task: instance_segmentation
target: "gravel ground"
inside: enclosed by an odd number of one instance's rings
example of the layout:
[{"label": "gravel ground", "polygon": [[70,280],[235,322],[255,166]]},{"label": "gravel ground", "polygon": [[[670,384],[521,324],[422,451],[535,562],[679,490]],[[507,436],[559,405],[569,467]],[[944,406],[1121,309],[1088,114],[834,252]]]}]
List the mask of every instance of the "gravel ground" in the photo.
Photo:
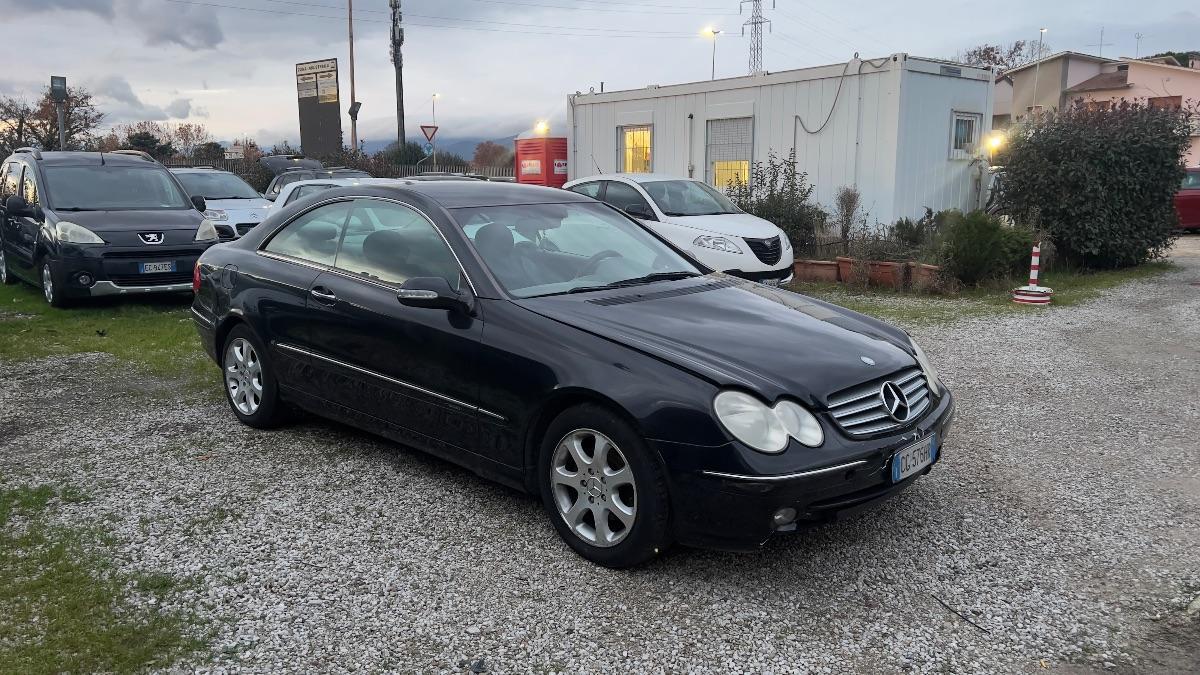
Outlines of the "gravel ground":
[{"label": "gravel ground", "polygon": [[315,420],[266,434],[238,426],[223,403],[175,393],[167,382],[125,375],[107,356],[85,355],[0,366],[0,486],[45,482],[81,487],[93,500],[66,508],[61,518],[70,523],[110,522],[119,542],[118,554],[129,569],[169,572],[201,580],[176,602],[211,619],[218,635],[196,668],[247,672],[382,671],[462,672],[479,664],[493,672],[864,672],[1197,672],[1200,668],[1200,620],[1185,611],[1200,594],[1200,461],[1196,433],[1200,402],[1200,238],[1191,237],[1175,251],[1182,270],[1155,280],[1130,284],[1086,305],[921,328],[918,336],[959,399],[959,419],[938,468],[892,502],[858,519],[780,538],[755,555],[734,555],[678,548],[646,568],[619,573],[588,565],[560,543],[535,500],[484,481],[456,467],[361,433]]}]

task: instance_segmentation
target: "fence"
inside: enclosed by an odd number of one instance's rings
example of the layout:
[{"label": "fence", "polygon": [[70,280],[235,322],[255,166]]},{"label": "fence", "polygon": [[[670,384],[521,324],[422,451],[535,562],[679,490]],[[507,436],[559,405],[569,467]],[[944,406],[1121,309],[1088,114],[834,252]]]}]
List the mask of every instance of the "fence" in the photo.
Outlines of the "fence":
[{"label": "fence", "polygon": [[[469,173],[486,176],[493,179],[500,178],[513,178],[515,175],[513,166],[436,165],[424,163],[416,165],[400,165],[376,159],[364,158],[363,160],[349,163],[350,168],[361,169],[379,178],[400,178],[428,173]],[[211,167],[233,172],[247,179],[264,170],[256,161],[241,159],[217,159],[206,161],[196,161],[176,158],[163,161],[167,167]]]}]

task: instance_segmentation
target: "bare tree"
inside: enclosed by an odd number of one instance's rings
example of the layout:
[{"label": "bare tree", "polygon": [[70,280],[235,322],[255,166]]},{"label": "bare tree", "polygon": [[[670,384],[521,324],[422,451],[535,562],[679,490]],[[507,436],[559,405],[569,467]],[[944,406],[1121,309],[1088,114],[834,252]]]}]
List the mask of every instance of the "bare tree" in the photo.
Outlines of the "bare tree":
[{"label": "bare tree", "polygon": [[197,147],[211,141],[211,135],[203,124],[193,122],[191,123],[180,123],[174,127],[174,145],[183,155],[189,157],[193,155]]},{"label": "bare tree", "polygon": [[[47,89],[35,104],[30,104],[23,98],[7,97],[0,99],[0,148],[9,152],[15,147],[36,146],[46,150],[59,150],[59,140],[57,106]],[[67,98],[64,104],[64,130],[68,149],[89,146],[94,142],[96,131],[103,121],[105,115],[96,108],[91,93],[81,88],[69,88]]]},{"label": "bare tree", "polygon": [[966,64],[985,67],[993,66],[1002,72],[1030,63],[1046,56],[1051,52],[1050,46],[1043,43],[1039,49],[1039,43],[1023,40],[1018,40],[1007,45],[999,44],[982,44],[965,50],[957,55],[956,60]]}]

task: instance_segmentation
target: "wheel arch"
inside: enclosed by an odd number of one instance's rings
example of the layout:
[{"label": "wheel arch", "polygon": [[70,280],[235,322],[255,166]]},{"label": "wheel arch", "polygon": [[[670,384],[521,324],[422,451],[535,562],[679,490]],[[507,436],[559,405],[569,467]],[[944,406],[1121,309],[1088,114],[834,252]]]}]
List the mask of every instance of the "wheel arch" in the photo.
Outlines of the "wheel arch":
[{"label": "wheel arch", "polygon": [[[629,425],[642,439],[646,436],[637,420],[626,408],[616,401],[591,389],[576,387],[555,390],[539,407],[531,417],[524,438],[524,484],[527,491],[535,495],[539,493],[537,464],[542,441],[547,429],[554,419],[567,409],[585,404],[593,404],[604,408],[614,413]],[[658,453],[650,445],[652,453]],[[662,462],[662,457],[657,457],[658,461]]]},{"label": "wheel arch", "polygon": [[239,313],[230,313],[218,322],[214,330],[214,354],[216,354],[218,365],[222,365],[223,351],[225,341],[232,330],[238,326],[244,326],[253,333],[261,340],[261,338],[244,316]]}]

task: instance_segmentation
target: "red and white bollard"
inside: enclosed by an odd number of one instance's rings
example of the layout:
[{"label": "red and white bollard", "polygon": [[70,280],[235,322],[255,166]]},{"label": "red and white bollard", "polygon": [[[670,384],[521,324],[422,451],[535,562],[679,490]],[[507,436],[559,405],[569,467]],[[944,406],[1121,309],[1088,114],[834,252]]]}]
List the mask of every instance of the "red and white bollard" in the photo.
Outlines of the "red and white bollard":
[{"label": "red and white bollard", "polygon": [[1050,304],[1053,289],[1039,285],[1038,280],[1040,265],[1040,243],[1033,245],[1029,282],[1027,286],[1017,288],[1012,291],[1012,299],[1015,303],[1031,305],[1046,305]]}]

